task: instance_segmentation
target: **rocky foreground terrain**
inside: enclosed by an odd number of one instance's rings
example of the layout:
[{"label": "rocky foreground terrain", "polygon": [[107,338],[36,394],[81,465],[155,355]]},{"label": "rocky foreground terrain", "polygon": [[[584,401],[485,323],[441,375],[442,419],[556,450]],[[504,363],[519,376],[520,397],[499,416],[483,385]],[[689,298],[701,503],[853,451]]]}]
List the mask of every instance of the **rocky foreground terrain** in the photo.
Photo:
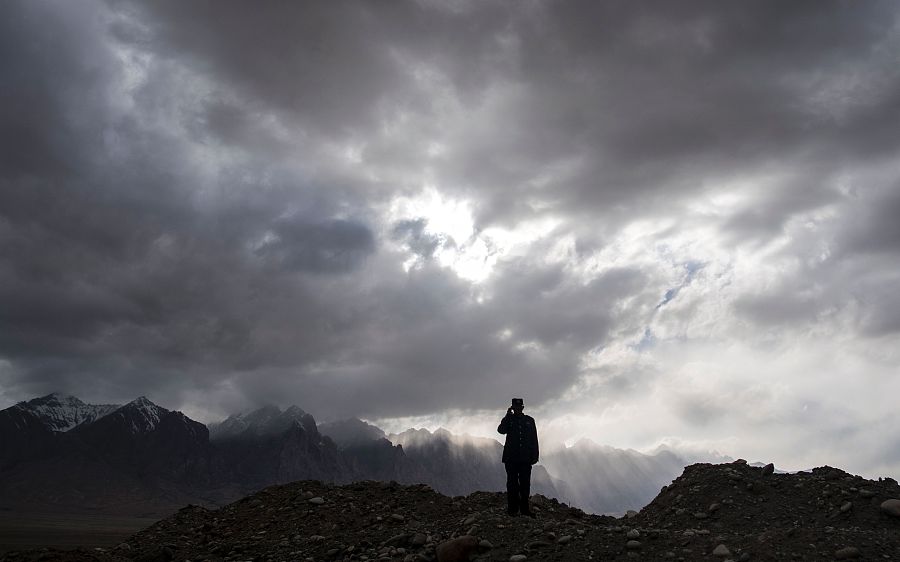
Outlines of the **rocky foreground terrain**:
[{"label": "rocky foreground terrain", "polygon": [[477,492],[466,496],[446,497],[425,486],[367,481],[340,486],[314,481],[301,481],[271,487],[214,511],[192,505],[132,536],[114,549],[56,551],[48,549],[5,553],[3,560],[139,561],[148,562],[175,560],[298,560],[302,561],[377,560],[454,562],[465,560],[519,561],[532,560],[831,560],[835,559],[900,560],[900,486],[892,479],[867,480],[827,466],[795,474],[773,473],[771,465],[760,469],[740,460],[729,464],[692,464],[641,511],[621,518],[591,515],[543,496],[533,497],[536,518],[506,516],[504,493]]}]

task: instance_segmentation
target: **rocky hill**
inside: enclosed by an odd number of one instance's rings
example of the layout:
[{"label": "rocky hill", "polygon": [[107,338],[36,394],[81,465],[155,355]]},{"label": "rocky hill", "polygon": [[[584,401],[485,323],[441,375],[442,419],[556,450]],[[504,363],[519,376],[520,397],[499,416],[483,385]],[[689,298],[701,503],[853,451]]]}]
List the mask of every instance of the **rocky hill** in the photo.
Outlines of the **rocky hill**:
[{"label": "rocky hill", "polygon": [[592,515],[540,495],[532,499],[537,518],[506,516],[503,493],[478,492],[458,497],[443,496],[427,486],[365,481],[341,486],[314,481],[301,481],[271,487],[214,511],[192,505],[136,534],[115,548],[68,551],[45,550],[7,553],[3,561],[56,560],[137,561],[198,560],[375,560],[455,562],[465,560],[519,561],[530,560],[831,560],[835,559],[900,560],[900,487],[894,479],[867,480],[828,466],[797,474],[774,474],[771,466],[760,468],[738,461],[726,464],[692,464],[645,508],[621,518]]}]

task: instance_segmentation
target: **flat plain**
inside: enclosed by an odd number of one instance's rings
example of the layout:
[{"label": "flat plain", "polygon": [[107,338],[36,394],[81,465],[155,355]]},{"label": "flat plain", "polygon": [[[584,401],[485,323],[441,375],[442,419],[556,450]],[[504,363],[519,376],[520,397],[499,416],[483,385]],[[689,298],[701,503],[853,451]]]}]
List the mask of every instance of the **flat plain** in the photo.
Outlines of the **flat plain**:
[{"label": "flat plain", "polygon": [[0,552],[33,548],[50,547],[64,549],[80,547],[109,547],[120,543],[136,532],[143,529],[157,521],[160,517],[144,517],[75,513],[70,514],[41,512],[25,513],[0,510]]}]

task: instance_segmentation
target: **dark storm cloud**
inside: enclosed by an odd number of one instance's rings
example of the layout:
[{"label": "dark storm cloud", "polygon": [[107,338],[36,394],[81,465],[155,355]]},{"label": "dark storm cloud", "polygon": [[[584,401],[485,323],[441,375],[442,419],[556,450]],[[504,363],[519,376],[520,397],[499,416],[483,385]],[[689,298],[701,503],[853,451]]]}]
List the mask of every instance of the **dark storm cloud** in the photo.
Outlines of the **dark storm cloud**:
[{"label": "dark storm cloud", "polygon": [[[524,341],[536,341],[546,345],[556,345],[562,342],[572,345],[572,351],[583,352],[602,345],[613,328],[622,329],[629,320],[618,317],[618,302],[641,293],[647,282],[639,270],[627,268],[615,269],[604,273],[585,284],[569,279],[562,265],[546,266],[531,260],[520,259],[502,265],[497,279],[495,300],[492,304],[499,316],[506,318],[515,336]],[[650,303],[638,301],[630,304],[635,308],[621,316],[627,316]]]},{"label": "dark storm cloud", "polygon": [[794,177],[774,182],[769,191],[763,191],[746,203],[741,210],[731,216],[723,226],[726,235],[737,243],[747,240],[764,242],[782,232],[787,221],[798,214],[823,207],[840,199],[840,194],[827,184],[816,185],[816,180],[824,183],[825,179],[815,177],[817,174],[808,171],[799,178]]},{"label": "dark storm cloud", "polygon": [[[5,80],[0,99],[0,356],[12,365],[0,372],[4,393],[23,398],[43,392],[100,387],[112,401],[144,393],[176,403],[188,393],[230,387],[250,401],[294,401],[310,411],[385,417],[505,404],[513,387],[533,404],[551,401],[580,379],[583,356],[619,337],[640,338],[662,297],[675,305],[677,292],[646,264],[620,263],[595,271],[580,266],[607,245],[625,222],[682,212],[688,198],[712,193],[735,180],[759,181],[758,191],[715,225],[723,238],[765,244],[799,215],[846,202],[837,192],[840,174],[896,155],[900,134],[889,116],[900,113],[895,6],[889,3],[765,3],[433,2],[216,3],[111,1],[102,3],[10,2],[0,7],[0,63]],[[548,215],[563,223],[520,255],[500,256],[490,277],[477,287],[431,258],[469,243],[429,229],[428,217],[384,215],[394,196],[416,194],[425,182],[472,204],[477,231]],[[741,297],[733,309],[757,325],[787,325],[816,318],[842,290],[836,284],[811,301],[801,280]],[[847,255],[891,251],[897,244],[894,190],[858,206],[861,225],[836,234]],[[872,333],[892,333],[897,315],[887,306],[867,321]],[[574,235],[576,252],[558,255],[557,244]],[[700,424],[716,412],[688,405]],[[419,259],[407,272],[409,253]]]},{"label": "dark storm cloud", "polygon": [[854,210],[858,212],[847,221],[846,232],[839,250],[843,255],[866,254],[872,255],[900,253],[900,223],[897,219],[900,208],[900,186],[894,178],[886,189],[881,190],[865,201],[860,201]]},{"label": "dark storm cloud", "polygon": [[267,4],[248,11],[244,3],[233,1],[211,4],[166,1],[150,4],[112,1],[111,6],[125,13],[134,14],[149,28],[142,40],[147,40],[159,55],[185,61],[195,70],[213,73],[224,85],[293,116],[301,126],[315,128],[319,134],[340,136],[357,131],[366,134],[395,109],[428,110],[428,103],[412,87],[413,76],[402,60],[406,54],[437,63],[454,75],[454,84],[485,83],[489,69],[478,73],[478,61],[495,32],[511,17],[500,3],[473,4],[469,13],[455,14],[408,1],[377,5],[359,2]]},{"label": "dark storm cloud", "polygon": [[578,379],[580,354],[608,340],[615,308],[642,283],[638,271],[612,271],[583,286],[563,280],[555,272],[537,276],[545,280],[511,287],[511,278],[528,277],[536,264],[522,258],[501,265],[507,271],[498,277],[495,296],[482,303],[472,299],[470,287],[450,272],[429,262],[402,280],[382,284],[367,296],[369,310],[351,326],[343,327],[357,337],[344,350],[334,350],[331,356],[292,371],[272,374],[269,386],[261,387],[251,374],[237,383],[258,401],[275,400],[283,393],[316,397],[316,406],[331,415],[419,415],[447,408],[496,408],[507,402],[513,390],[529,397],[530,403],[537,404],[552,399]]},{"label": "dark storm cloud", "polygon": [[288,271],[315,271],[330,272],[349,271],[355,269],[363,259],[374,251],[374,238],[372,233],[365,225],[345,220],[334,220],[322,223],[309,223],[292,219],[284,219],[274,224],[269,236],[255,251],[262,258]]},{"label": "dark storm cloud", "polygon": [[[525,212],[509,202],[515,197],[541,197],[572,212],[592,213],[619,204],[631,214],[636,197],[645,200],[647,211],[732,176],[789,160],[815,175],[820,167],[831,168],[834,159],[882,157],[898,147],[898,135],[892,126],[876,119],[896,107],[897,79],[886,46],[895,39],[893,7],[869,3],[861,13],[842,3],[786,8],[782,4],[691,3],[642,9],[635,4],[599,3],[542,4],[540,15],[519,27],[521,47],[513,54],[517,64],[503,77],[513,83],[510,100],[504,100],[490,129],[466,143],[451,161],[459,183],[476,182],[480,188],[496,189],[484,210],[485,218]],[[854,82],[853,64],[885,75],[883,87],[873,92],[837,92],[831,98],[823,94],[830,80]],[[556,169],[560,179],[549,194],[532,180]],[[784,185],[780,191],[791,199],[794,191],[806,188],[806,178],[798,176],[799,183]],[[506,185],[525,186],[511,196]],[[817,93],[824,98],[818,105],[811,102]],[[871,147],[873,135],[881,140]]]}]

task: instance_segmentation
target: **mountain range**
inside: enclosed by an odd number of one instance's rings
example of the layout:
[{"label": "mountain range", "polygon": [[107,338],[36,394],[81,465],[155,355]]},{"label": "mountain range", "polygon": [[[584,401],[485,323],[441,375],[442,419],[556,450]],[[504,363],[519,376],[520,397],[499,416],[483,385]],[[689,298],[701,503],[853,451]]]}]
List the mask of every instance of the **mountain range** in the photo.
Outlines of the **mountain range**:
[{"label": "mountain range", "polygon": [[[160,517],[187,503],[216,507],[270,485],[305,479],[341,484],[369,480],[408,484],[421,483],[447,495],[460,496],[476,491],[504,491],[506,475],[500,463],[502,444],[493,439],[454,434],[446,430],[410,429],[390,436],[377,427],[356,418],[320,424],[297,405],[283,410],[274,405],[235,415],[207,427],[177,411],[167,410],[142,396],[124,405],[92,405],[68,395],[53,394],[17,404],[0,412],[0,510],[90,511]],[[583,439],[571,447],[545,450],[532,475],[532,493],[555,498],[594,513],[621,513],[644,506],[689,463],[667,449],[651,455],[599,445]]]}]

